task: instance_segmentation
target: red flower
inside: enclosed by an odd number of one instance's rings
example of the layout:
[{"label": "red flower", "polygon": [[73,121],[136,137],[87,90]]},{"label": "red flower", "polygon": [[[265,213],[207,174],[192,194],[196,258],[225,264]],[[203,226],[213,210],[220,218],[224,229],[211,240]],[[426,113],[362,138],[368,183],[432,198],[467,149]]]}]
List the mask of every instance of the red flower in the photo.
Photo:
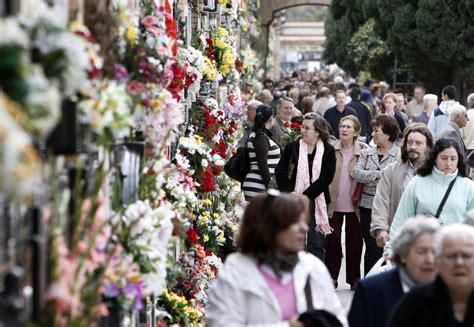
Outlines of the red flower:
[{"label": "red flower", "polygon": [[179,101],[179,93],[185,86],[186,73],[175,63],[171,65],[171,69],[173,76],[173,78],[167,88],[172,94],[175,99]]},{"label": "red flower", "polygon": [[213,46],[213,42],[211,38],[206,38],[206,43],[210,46],[212,47]]},{"label": "red flower", "polygon": [[291,123],[287,121],[284,122],[284,127],[286,127],[287,128],[291,126]]},{"label": "red flower", "polygon": [[197,41],[200,45],[202,43],[202,39],[199,37],[198,36]]},{"label": "red flower", "polygon": [[204,173],[202,174],[201,179],[199,182],[200,186],[200,191],[205,193],[208,192],[212,192],[214,189],[214,184],[212,168],[211,166],[208,166]]},{"label": "red flower", "polygon": [[298,131],[301,129],[301,124],[300,124],[296,122],[292,122],[291,124],[291,128]]},{"label": "red flower", "polygon": [[190,242],[191,243],[197,243],[199,239],[199,237],[193,228],[194,227],[189,227],[187,231],[186,232],[187,236],[186,241]]}]

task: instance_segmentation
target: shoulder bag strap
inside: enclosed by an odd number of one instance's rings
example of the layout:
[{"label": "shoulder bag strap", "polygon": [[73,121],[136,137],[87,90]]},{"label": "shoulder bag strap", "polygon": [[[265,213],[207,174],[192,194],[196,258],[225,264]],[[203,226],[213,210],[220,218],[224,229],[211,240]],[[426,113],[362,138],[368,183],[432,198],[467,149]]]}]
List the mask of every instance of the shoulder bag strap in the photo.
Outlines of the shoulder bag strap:
[{"label": "shoulder bag strap", "polygon": [[439,218],[440,215],[446,202],[449,195],[457,178],[457,175],[449,185],[447,190],[440,204],[436,214],[435,217],[435,218]]},{"label": "shoulder bag strap", "polygon": [[307,280],[304,288],[307,305],[307,311],[315,309],[314,308],[312,298],[310,282],[310,274],[308,274]]}]

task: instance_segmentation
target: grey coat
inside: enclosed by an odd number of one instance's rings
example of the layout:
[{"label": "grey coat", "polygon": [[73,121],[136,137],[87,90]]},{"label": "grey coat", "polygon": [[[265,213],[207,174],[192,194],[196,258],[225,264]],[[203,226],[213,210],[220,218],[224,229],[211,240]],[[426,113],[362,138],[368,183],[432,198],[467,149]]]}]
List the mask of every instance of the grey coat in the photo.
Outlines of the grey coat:
[{"label": "grey coat", "polygon": [[356,182],[365,184],[363,185],[361,199],[358,206],[368,209],[372,209],[372,204],[375,194],[378,182],[381,175],[381,170],[397,160],[399,152],[399,147],[393,144],[390,148],[379,162],[377,150],[377,146],[361,152],[362,153],[352,173],[352,176]]},{"label": "grey coat", "polygon": [[454,140],[459,146],[463,159],[465,160],[466,147],[460,130],[459,128],[454,122],[450,121],[446,127],[440,132],[438,139],[441,138],[449,138]]}]

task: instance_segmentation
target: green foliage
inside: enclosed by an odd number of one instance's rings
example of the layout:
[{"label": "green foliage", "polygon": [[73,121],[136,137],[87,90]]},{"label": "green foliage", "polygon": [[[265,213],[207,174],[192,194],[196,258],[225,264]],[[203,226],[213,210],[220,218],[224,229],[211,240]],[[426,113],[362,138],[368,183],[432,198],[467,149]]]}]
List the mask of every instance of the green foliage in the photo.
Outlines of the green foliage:
[{"label": "green foliage", "polygon": [[375,77],[382,77],[383,69],[389,72],[392,62],[387,54],[397,54],[400,66],[412,69],[414,78],[426,84],[431,91],[438,92],[443,85],[463,82],[465,87],[474,86],[474,49],[472,45],[474,38],[474,1],[469,0],[337,0],[332,2],[326,28],[326,49],[323,57],[330,63],[334,62],[344,69],[352,73],[366,69]]},{"label": "green foliage", "polygon": [[389,79],[392,72],[388,69],[393,61],[393,55],[389,50],[387,45],[375,32],[375,23],[374,19],[370,19],[354,33],[348,46],[348,53],[354,62],[358,71],[367,71],[371,73],[372,78],[383,80]]}]

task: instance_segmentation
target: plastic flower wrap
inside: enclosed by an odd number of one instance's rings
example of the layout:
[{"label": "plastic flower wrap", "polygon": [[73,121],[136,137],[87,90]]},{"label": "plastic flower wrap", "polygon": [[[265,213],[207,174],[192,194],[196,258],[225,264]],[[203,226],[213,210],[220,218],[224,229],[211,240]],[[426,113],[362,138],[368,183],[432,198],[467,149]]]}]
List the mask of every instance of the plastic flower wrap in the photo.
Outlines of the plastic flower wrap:
[{"label": "plastic flower wrap", "polygon": [[175,217],[171,204],[164,200],[161,201],[156,208],[152,208],[148,200],[142,201],[140,200],[127,207],[121,219],[123,224],[122,232],[120,239],[126,252],[133,256],[134,262],[138,263],[142,277],[145,293],[150,294],[160,295],[164,287],[166,278],[166,266],[168,250],[167,248],[170,240],[173,228],[171,219]]},{"label": "plastic flower wrap", "polygon": [[123,138],[129,136],[131,128],[133,124],[131,112],[132,105],[132,101],[126,89],[125,85],[111,80],[103,80],[101,84],[89,98],[81,101],[78,105],[80,112],[80,121],[84,124],[89,124],[94,132],[108,139],[117,138]]}]

